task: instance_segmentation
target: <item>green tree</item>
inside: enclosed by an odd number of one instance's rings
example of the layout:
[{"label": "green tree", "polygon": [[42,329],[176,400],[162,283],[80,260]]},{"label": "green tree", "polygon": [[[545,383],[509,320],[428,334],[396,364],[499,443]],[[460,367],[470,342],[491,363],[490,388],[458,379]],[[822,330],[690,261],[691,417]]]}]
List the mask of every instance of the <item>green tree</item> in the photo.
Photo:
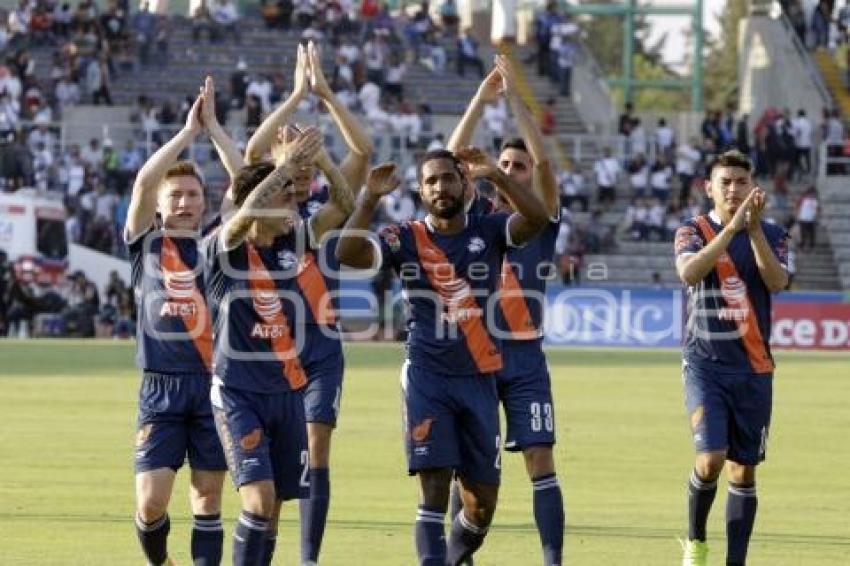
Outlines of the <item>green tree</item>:
[{"label": "green tree", "polygon": [[720,23],[720,36],[717,41],[706,43],[705,62],[705,77],[709,78],[704,85],[705,102],[707,108],[723,109],[729,106],[736,106],[737,100],[738,68],[738,33],[740,21],[747,15],[747,0],[728,0],[723,11],[717,15]]}]

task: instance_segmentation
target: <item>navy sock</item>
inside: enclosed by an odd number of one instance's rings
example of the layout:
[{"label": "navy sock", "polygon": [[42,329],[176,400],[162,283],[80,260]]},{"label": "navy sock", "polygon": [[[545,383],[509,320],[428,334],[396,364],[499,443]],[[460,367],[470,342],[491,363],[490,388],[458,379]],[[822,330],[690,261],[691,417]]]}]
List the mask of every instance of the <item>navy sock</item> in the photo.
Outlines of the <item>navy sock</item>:
[{"label": "navy sock", "polygon": [[533,491],[533,507],[535,520],[539,533],[543,550],[544,566],[559,566],[562,562],[562,557],[565,521],[564,507],[562,493],[555,473],[532,479]]},{"label": "navy sock", "polygon": [[277,533],[267,532],[263,547],[263,554],[261,562],[261,566],[270,566],[273,558],[277,539]]},{"label": "navy sock", "polygon": [[456,566],[463,563],[468,559],[480,548],[487,533],[487,527],[478,527],[467,520],[463,511],[453,519],[448,543],[446,563],[452,566]]},{"label": "navy sock", "polygon": [[459,481],[456,479],[451,482],[451,487],[449,505],[449,515],[451,519],[454,519],[462,509],[463,505],[462,499],[460,494]]},{"label": "navy sock", "polygon": [[418,508],[415,526],[415,537],[417,553],[420,566],[445,566],[446,560],[446,546],[444,526],[445,511],[420,505]]},{"label": "navy sock", "polygon": [[310,490],[309,499],[299,501],[301,524],[301,562],[312,561],[317,561],[324,533],[329,506],[330,493],[329,470],[325,468],[313,468],[309,470],[310,484]]},{"label": "navy sock", "polygon": [[194,566],[217,566],[221,563],[223,540],[224,533],[220,514],[212,514],[208,515],[193,515],[193,527],[191,537],[191,553]]},{"label": "navy sock", "polygon": [[701,479],[694,469],[690,477],[688,487],[689,531],[688,538],[691,540],[706,541],[706,527],[708,516],[716,494],[717,486],[717,480],[710,482]]},{"label": "navy sock", "polygon": [[149,564],[156,566],[164,564],[168,556],[167,551],[167,539],[170,529],[170,520],[167,513],[160,518],[150,523],[145,523],[137,514],[135,521],[137,534],[143,550]]},{"label": "navy sock", "polygon": [[258,566],[261,562],[269,520],[258,515],[243,510],[240,515],[233,536],[233,566]]},{"label": "navy sock", "polygon": [[728,494],[726,512],[727,547],[727,565],[745,565],[750,537],[753,529],[757,508],[757,497],[755,485],[734,484],[730,482],[728,488]]}]

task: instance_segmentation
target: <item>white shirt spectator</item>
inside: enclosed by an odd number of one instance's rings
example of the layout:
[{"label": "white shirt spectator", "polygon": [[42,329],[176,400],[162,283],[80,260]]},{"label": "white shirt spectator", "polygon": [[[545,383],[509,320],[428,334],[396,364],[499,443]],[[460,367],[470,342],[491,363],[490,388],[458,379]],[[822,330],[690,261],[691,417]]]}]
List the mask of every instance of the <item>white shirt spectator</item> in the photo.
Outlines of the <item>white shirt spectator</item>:
[{"label": "white shirt spectator", "polygon": [[700,152],[688,144],[683,144],[677,149],[676,156],[676,173],[683,175],[691,176],[695,175],[697,165],[701,158]]},{"label": "white shirt spectator", "polygon": [[65,222],[66,237],[68,241],[76,243],[80,242],[82,236],[80,223],[76,214],[68,217]]},{"label": "white shirt spectator", "polygon": [[257,77],[250,82],[246,90],[246,96],[249,96],[253,95],[258,97],[261,103],[262,111],[264,115],[269,113],[271,109],[271,101],[272,85],[270,81],[264,77]]},{"label": "white shirt spectator", "polygon": [[666,211],[664,206],[660,204],[655,204],[649,209],[647,222],[649,226],[661,228],[665,226],[666,215]]},{"label": "white shirt spectator", "polygon": [[632,155],[642,154],[647,155],[647,139],[645,131],[642,125],[637,125],[629,134],[631,156]]},{"label": "white shirt spectator", "polygon": [[80,90],[76,83],[64,79],[57,82],[55,93],[57,101],[61,109],[77,104],[80,100]]},{"label": "white shirt spectator", "polygon": [[367,114],[378,108],[380,97],[380,87],[374,83],[370,82],[366,82],[361,88],[358,96],[362,107]]},{"label": "white shirt spectator", "polygon": [[82,149],[81,154],[82,160],[91,167],[98,167],[102,161],[103,155],[103,150],[99,145],[95,148],[88,144],[86,147]]},{"label": "white shirt spectator", "polygon": [[114,208],[117,203],[117,197],[114,193],[104,192],[104,193],[97,195],[95,199],[95,209],[94,213],[96,218],[101,218],[108,221],[112,220],[114,213]]},{"label": "white shirt spectator", "polygon": [[799,149],[809,149],[812,145],[812,127],[810,122],[806,116],[799,116],[792,121],[792,129],[795,141],[795,146]]},{"label": "white shirt spectator", "polygon": [[801,222],[813,222],[817,219],[819,208],[819,202],[816,196],[804,196],[800,202],[797,220]]},{"label": "white shirt spectator", "polygon": [[383,70],[385,63],[385,49],[383,44],[369,39],[364,46],[364,56],[367,69],[372,70]]},{"label": "white shirt spectator", "polygon": [[57,140],[56,136],[49,130],[42,130],[38,128],[31,131],[28,136],[27,143],[28,148],[34,153],[38,144],[42,143],[44,148],[50,150],[55,147]]},{"label": "white shirt spectator", "polygon": [[617,160],[613,157],[604,158],[597,160],[594,164],[594,169],[597,186],[612,187],[616,185],[617,179],[620,172],[620,166]]},{"label": "white shirt spectator", "polygon": [[239,16],[238,11],[234,2],[226,0],[213,3],[211,10],[211,16],[214,21],[222,25],[228,25],[233,24],[239,20]]},{"label": "white shirt spectator", "polygon": [[631,173],[630,178],[630,184],[633,189],[643,190],[649,185],[649,165],[645,162],[642,167],[635,172]]},{"label": "white shirt spectator", "polygon": [[670,190],[670,185],[672,173],[670,166],[668,165],[660,169],[652,171],[650,177],[650,184],[653,189],[662,190]]},{"label": "white shirt spectator", "polygon": [[571,232],[571,226],[569,218],[566,216],[570,213],[564,209],[562,212],[561,221],[558,234],[556,238],[555,247],[555,252],[557,256],[564,255],[567,251]]},{"label": "white shirt spectator", "polygon": [[338,51],[338,54],[345,58],[348,63],[353,64],[359,61],[361,55],[360,50],[357,46],[347,41],[341,45]]},{"label": "white shirt spectator", "polygon": [[0,67],[0,92],[5,91],[12,99],[16,101],[20,99],[22,92],[22,84],[19,78],[12,74],[7,67]]},{"label": "white shirt spectator", "polygon": [[426,151],[429,152],[446,148],[444,144],[440,139],[435,138],[431,140],[431,141],[427,147]]},{"label": "white shirt spectator", "polygon": [[585,194],[586,189],[584,176],[579,173],[567,170],[563,170],[558,175],[558,183],[561,193],[566,196],[576,196]]},{"label": "white shirt spectator", "polygon": [[674,144],[674,133],[672,128],[666,125],[657,128],[655,132],[656,143],[662,151],[669,149]]},{"label": "white shirt spectator", "polygon": [[406,72],[406,67],[403,62],[393,66],[392,66],[387,69],[386,76],[386,82],[390,84],[401,84],[403,80],[404,76]]},{"label": "white shirt spectator", "polygon": [[67,166],[68,192],[68,196],[75,197],[83,186],[85,179],[85,169],[81,161],[71,160]]},{"label": "white shirt spectator", "polygon": [[827,123],[825,141],[827,144],[838,145],[842,144],[844,136],[844,128],[840,119],[832,116]]}]

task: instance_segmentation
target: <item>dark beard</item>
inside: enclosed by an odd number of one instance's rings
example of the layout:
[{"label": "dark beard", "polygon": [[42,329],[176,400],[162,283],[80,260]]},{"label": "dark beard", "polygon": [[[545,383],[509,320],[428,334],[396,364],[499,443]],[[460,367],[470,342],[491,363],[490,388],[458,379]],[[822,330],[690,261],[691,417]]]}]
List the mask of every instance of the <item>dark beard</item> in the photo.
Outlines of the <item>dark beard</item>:
[{"label": "dark beard", "polygon": [[437,209],[436,206],[431,206],[432,210],[429,212],[438,218],[445,219],[450,219],[454,217],[463,210],[463,202],[459,199],[454,199],[453,197],[451,206],[444,209]]}]

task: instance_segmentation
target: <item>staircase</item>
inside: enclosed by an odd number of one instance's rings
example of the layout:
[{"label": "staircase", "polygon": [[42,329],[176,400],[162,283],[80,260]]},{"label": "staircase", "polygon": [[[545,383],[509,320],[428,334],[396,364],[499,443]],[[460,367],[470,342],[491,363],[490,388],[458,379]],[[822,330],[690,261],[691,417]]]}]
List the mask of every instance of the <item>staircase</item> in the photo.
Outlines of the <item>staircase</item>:
[{"label": "staircase", "polygon": [[813,59],[820,71],[837,107],[841,110],[842,115],[846,118],[850,115],[850,94],[845,83],[843,70],[839,68],[833,55],[827,49],[820,49],[812,53]]}]

